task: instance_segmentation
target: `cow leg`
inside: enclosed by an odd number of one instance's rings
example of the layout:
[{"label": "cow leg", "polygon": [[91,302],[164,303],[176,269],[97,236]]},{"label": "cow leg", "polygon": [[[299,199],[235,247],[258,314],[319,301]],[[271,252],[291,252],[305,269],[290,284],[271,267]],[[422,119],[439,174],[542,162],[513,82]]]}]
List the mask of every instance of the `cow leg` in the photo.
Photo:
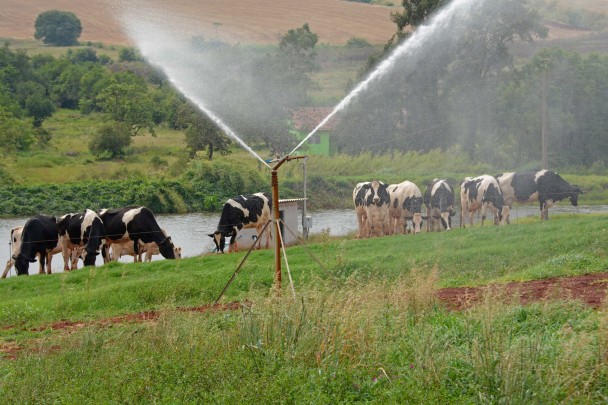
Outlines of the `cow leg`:
[{"label": "cow leg", "polygon": [[53,254],[50,250],[49,252],[48,250],[47,255],[46,274],[52,274],[52,260]]},{"label": "cow leg", "polygon": [[44,254],[40,253],[39,256],[39,260],[40,264],[39,269],[39,274],[44,274],[44,272],[46,261],[46,253]]},{"label": "cow leg", "polygon": [[71,250],[69,244],[70,244],[69,237],[66,235],[62,236],[61,237],[61,242],[60,240],[62,250],[62,254],[64,261],[64,271],[70,271],[70,256]]},{"label": "cow leg", "polygon": [[11,268],[14,264],[14,259],[13,261],[12,256],[7,262],[6,266],[1,278],[5,279],[7,275]]},{"label": "cow leg", "polygon": [[135,257],[135,261],[137,261],[137,257],[140,253],[139,244],[139,239],[135,239],[134,241],[133,239],[133,249]]}]

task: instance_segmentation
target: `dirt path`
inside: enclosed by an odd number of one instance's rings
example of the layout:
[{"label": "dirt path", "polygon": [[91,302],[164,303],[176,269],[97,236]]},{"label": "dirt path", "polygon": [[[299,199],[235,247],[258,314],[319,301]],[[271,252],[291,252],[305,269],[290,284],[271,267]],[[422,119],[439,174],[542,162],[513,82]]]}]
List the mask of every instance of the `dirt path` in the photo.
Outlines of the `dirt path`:
[{"label": "dirt path", "polygon": [[462,287],[441,289],[437,293],[438,298],[446,304],[448,308],[461,310],[480,302],[486,292],[502,297],[506,300],[511,300],[518,297],[521,304],[554,299],[572,299],[579,300],[596,309],[600,307],[605,297],[608,286],[608,273],[597,273],[588,275],[551,278],[522,282],[512,282],[502,285],[494,285],[474,288]]}]

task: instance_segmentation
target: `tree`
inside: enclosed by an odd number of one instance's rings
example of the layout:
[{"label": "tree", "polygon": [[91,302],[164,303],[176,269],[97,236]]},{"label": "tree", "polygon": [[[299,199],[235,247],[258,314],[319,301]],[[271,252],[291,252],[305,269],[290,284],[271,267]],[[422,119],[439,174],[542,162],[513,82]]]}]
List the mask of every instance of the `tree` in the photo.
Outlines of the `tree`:
[{"label": "tree", "polygon": [[100,158],[105,159],[109,159],[124,156],[127,148],[132,142],[131,132],[129,127],[123,123],[119,122],[111,122],[103,125],[99,128],[89,143],[89,148],[91,152]]},{"label": "tree", "polygon": [[35,39],[41,39],[46,44],[57,46],[66,46],[77,45],[82,29],[81,23],[77,16],[72,12],[56,10],[50,10],[42,13],[38,16],[35,22]]},{"label": "tree", "polygon": [[142,128],[147,128],[151,134],[154,134],[154,129],[153,114],[154,108],[151,100],[149,96],[146,83],[131,73],[125,73],[114,76],[109,85],[101,91],[98,97],[98,104],[103,112],[112,120],[123,123],[130,128],[132,135],[136,135]]},{"label": "tree", "polygon": [[33,144],[34,140],[29,127],[24,121],[19,119],[11,112],[0,105],[0,150],[2,150],[6,153],[11,153],[15,151],[20,151],[27,150]]},{"label": "tree", "polygon": [[124,47],[119,50],[119,56],[118,61],[121,62],[130,62],[143,61],[143,59],[139,54],[136,48],[130,47]]},{"label": "tree", "polygon": [[43,121],[54,113],[55,107],[46,94],[46,89],[41,84],[31,81],[27,81],[18,84],[16,92],[22,107],[33,120],[33,127],[40,127]]},{"label": "tree", "polygon": [[190,151],[191,157],[195,156],[196,152],[207,149],[209,161],[213,159],[213,155],[216,151],[223,155],[230,153],[229,147],[231,142],[219,129],[219,128],[202,113],[189,103],[183,103],[178,109],[178,125],[182,127],[186,127],[186,144]]}]

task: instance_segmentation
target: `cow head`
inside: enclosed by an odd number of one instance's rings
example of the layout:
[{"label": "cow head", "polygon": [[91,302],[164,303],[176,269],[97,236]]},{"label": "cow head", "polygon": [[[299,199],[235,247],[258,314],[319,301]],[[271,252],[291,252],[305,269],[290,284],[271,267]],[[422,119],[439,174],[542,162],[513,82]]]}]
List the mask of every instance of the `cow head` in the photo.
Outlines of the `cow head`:
[{"label": "cow head", "polygon": [[99,253],[95,250],[91,251],[86,251],[86,255],[84,256],[83,261],[84,266],[94,266],[96,261],[96,257]]},{"label": "cow head", "polygon": [[216,231],[212,234],[208,234],[214,241],[216,248],[216,252],[224,253],[226,242],[226,237],[230,236],[229,247],[229,253],[231,250],[236,240],[237,230],[234,228],[227,233],[224,233],[220,231]]},{"label": "cow head", "polygon": [[[19,254],[15,259],[15,266],[17,273],[18,276],[25,275],[29,275],[29,264],[30,260],[26,259],[23,255]],[[31,260],[32,262],[36,260]]]},{"label": "cow head", "polygon": [[159,249],[160,252],[163,257],[167,259],[174,259],[176,258],[175,253],[175,247],[172,242],[171,237],[168,236],[160,242],[158,243]]},{"label": "cow head", "polygon": [[584,194],[584,193],[579,187],[575,186],[573,186],[570,195],[571,206],[577,206],[578,204],[578,198],[579,194]]},{"label": "cow head", "polygon": [[500,224],[506,224],[510,223],[510,207],[507,205],[503,205],[498,211]]},{"label": "cow head", "polygon": [[225,244],[226,238],[224,234],[219,231],[215,231],[214,233],[210,234],[207,235],[212,238],[215,244],[216,248],[216,252],[220,253],[218,252],[224,253]]},{"label": "cow head", "polygon": [[441,222],[445,230],[451,230],[451,219],[456,213],[452,208],[451,206],[447,211],[441,211],[440,216]]},{"label": "cow head", "polygon": [[420,233],[423,220],[423,217],[421,213],[415,213],[413,216],[412,221],[414,229],[414,233]]}]

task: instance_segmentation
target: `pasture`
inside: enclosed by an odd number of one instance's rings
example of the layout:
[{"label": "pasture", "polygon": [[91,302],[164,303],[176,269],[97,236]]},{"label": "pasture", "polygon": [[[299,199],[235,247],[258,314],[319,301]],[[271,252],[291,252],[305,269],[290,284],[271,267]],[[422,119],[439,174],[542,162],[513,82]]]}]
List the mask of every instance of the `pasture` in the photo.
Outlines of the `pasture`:
[{"label": "pasture", "polygon": [[[1,281],[0,347],[4,357],[0,362],[0,395],[13,403],[93,400],[189,402],[306,401],[326,403],[340,401],[454,402],[458,403],[506,401],[595,402],[608,395],[606,379],[608,368],[604,350],[606,332],[605,303],[597,312],[576,301],[560,299],[557,289],[549,301],[523,306],[506,295],[498,306],[498,296],[491,295],[468,311],[450,312],[436,294],[443,287],[480,285],[604,272],[608,263],[605,242],[608,218],[601,215],[556,215],[542,224],[535,218],[517,224],[367,239],[330,238],[287,249],[296,295],[294,302],[285,275],[282,298],[273,295],[272,251],[257,251],[252,255],[221,302],[245,305],[236,311],[233,304],[211,312],[209,308],[245,253],[210,255],[180,260],[126,265],[117,263],[60,274],[14,278]],[[323,269],[310,257],[312,253],[323,265]]]}]

